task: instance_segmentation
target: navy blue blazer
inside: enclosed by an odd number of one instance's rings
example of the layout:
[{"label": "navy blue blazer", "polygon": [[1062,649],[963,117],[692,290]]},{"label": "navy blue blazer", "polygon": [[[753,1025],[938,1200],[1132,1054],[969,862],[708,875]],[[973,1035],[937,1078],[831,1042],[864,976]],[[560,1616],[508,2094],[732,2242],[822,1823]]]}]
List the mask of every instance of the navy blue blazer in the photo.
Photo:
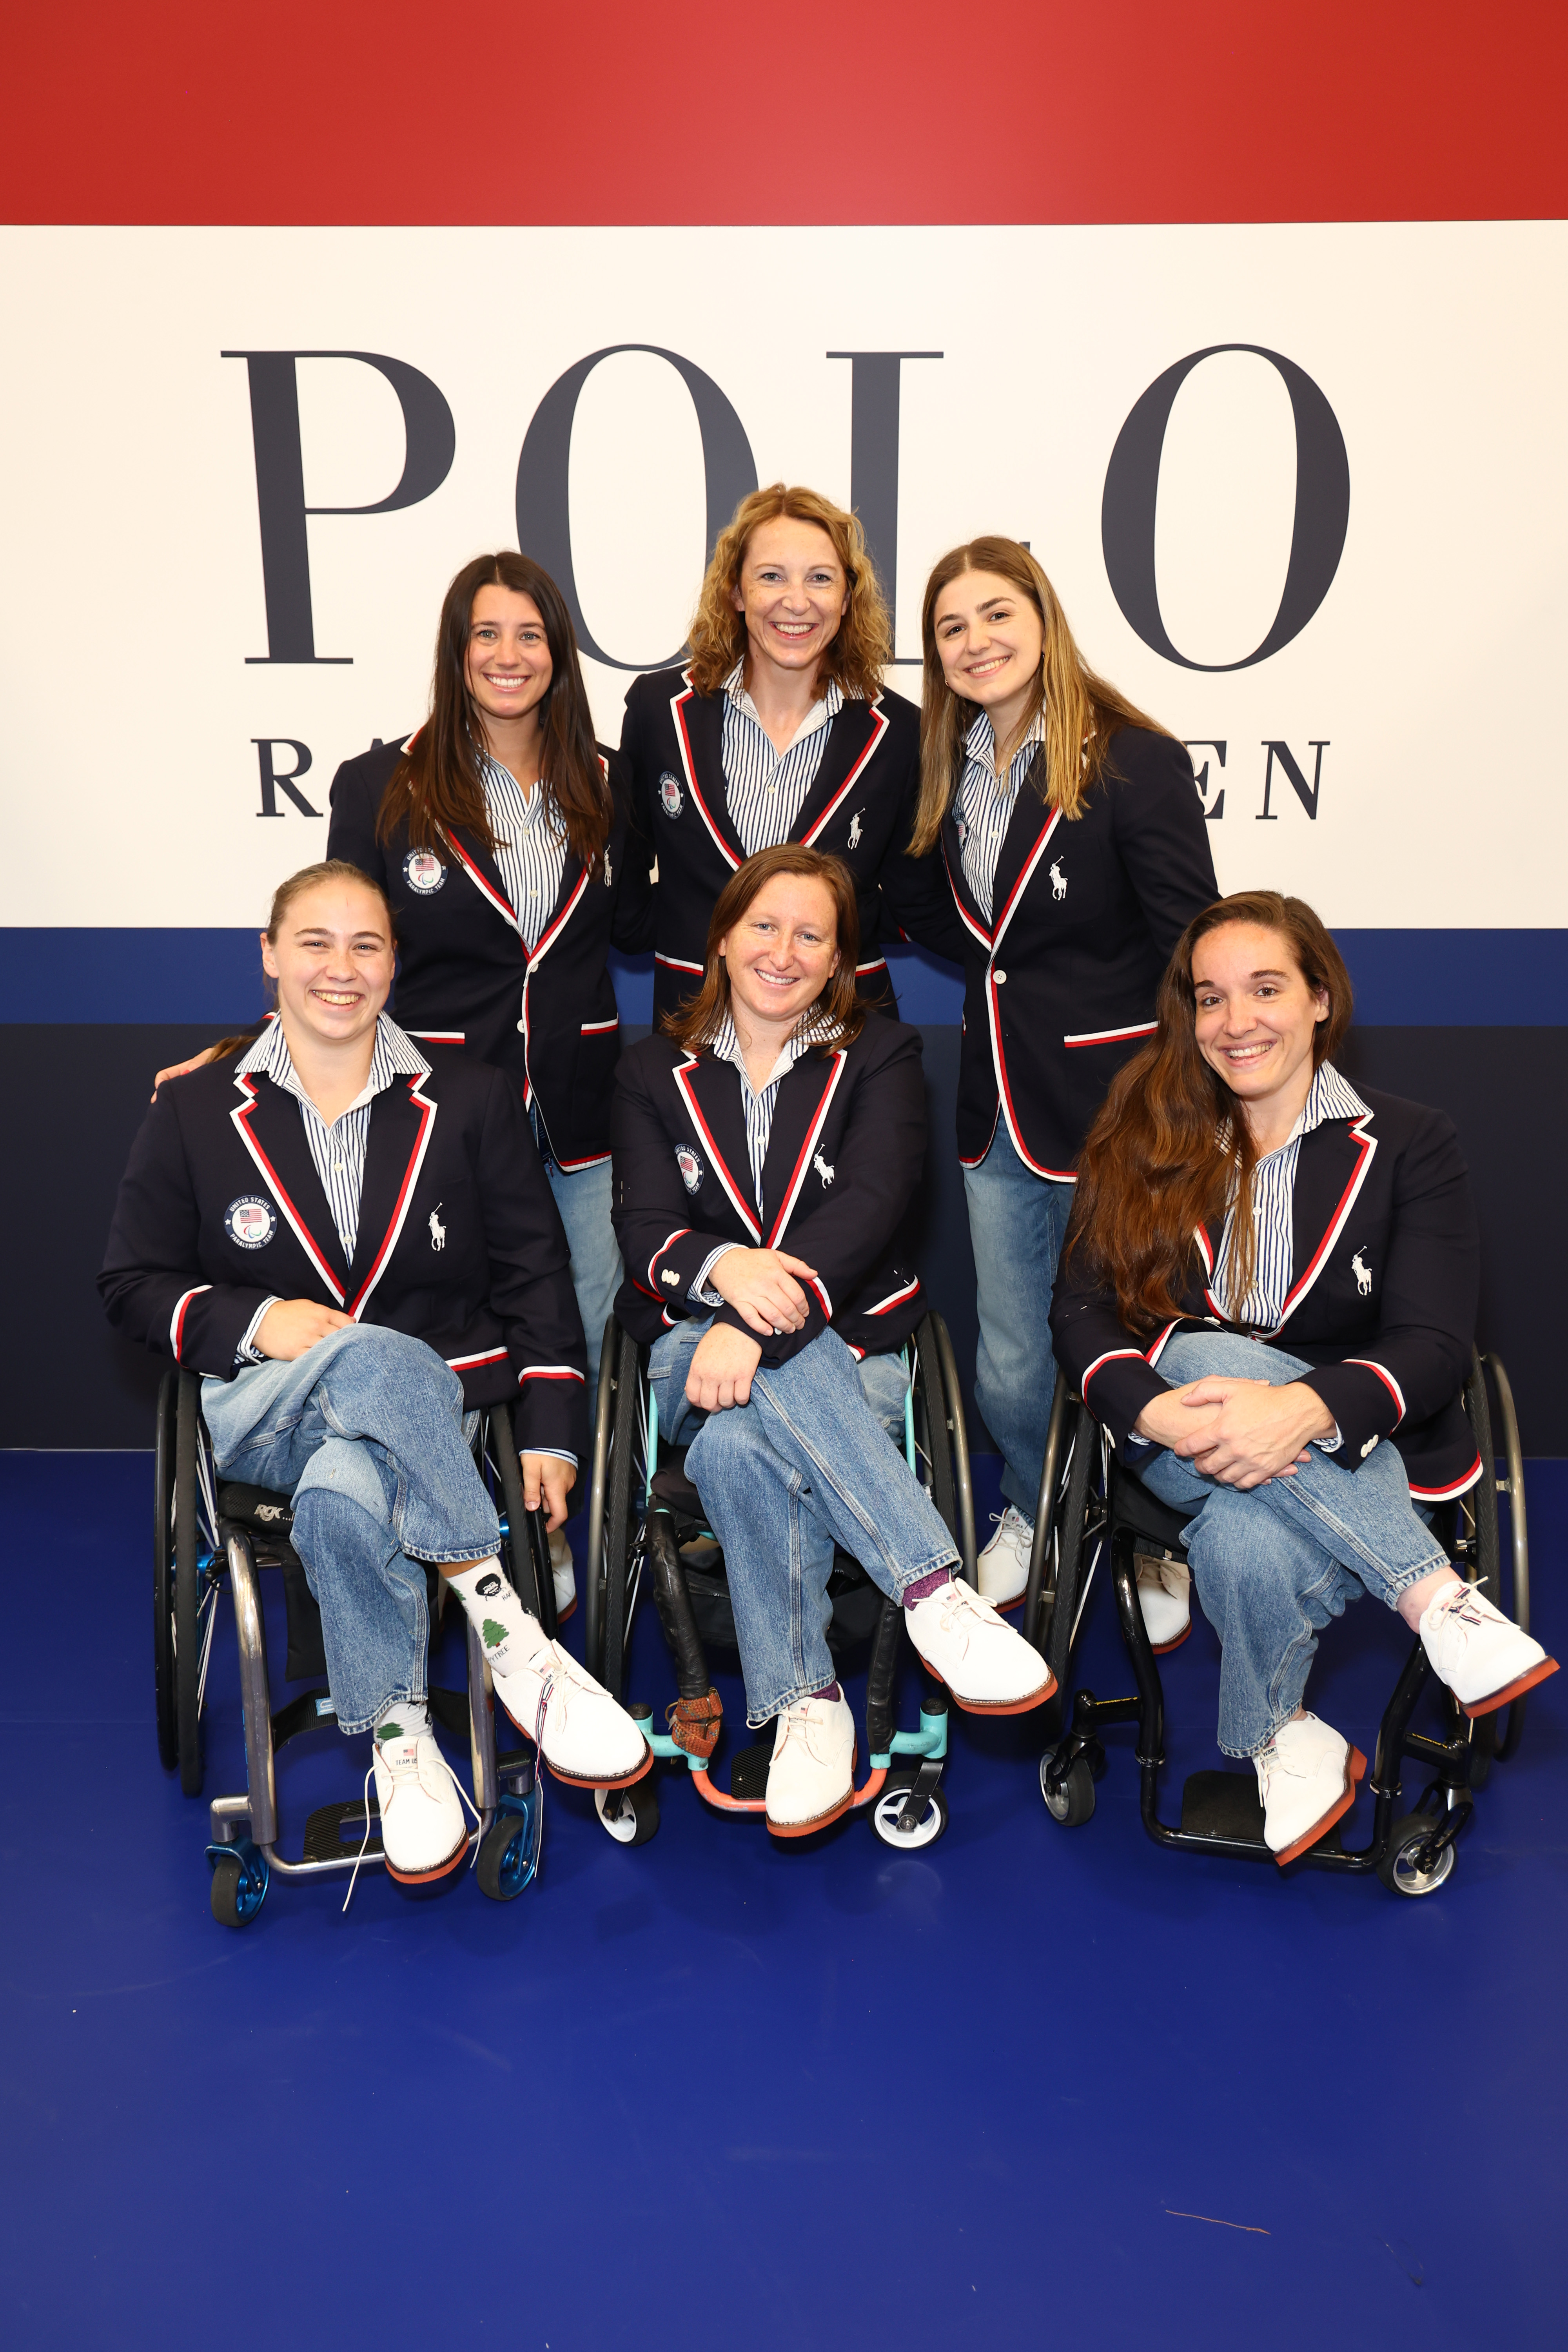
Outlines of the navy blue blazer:
[{"label": "navy blue blazer", "polygon": [[[1387,1436],[1405,1460],[1412,1494],[1425,1502],[1448,1499],[1471,1486],[1482,1468],[1459,1395],[1471,1356],[1479,1291],[1479,1240],[1466,1166],[1453,1126],[1444,1113],[1390,1096],[1363,1089],[1366,1118],[1326,1122],[1301,1138],[1294,1191],[1292,1278],[1279,1326],[1260,1339],[1313,1367],[1305,1379],[1332,1412],[1344,1443],[1332,1458],[1352,1471]],[[1074,1265],[1070,1226],[1050,1312],[1056,1354],[1120,1447],[1147,1403],[1167,1385],[1155,1368],[1173,1332],[1223,1324],[1223,1308],[1209,1286],[1224,1230],[1220,1220],[1196,1234],[1180,1317],[1153,1335],[1131,1333],[1120,1320],[1114,1292],[1086,1279]]]},{"label": "navy blue blazer", "polygon": [[164,1084],[142,1122],[121,1181],[99,1285],[110,1322],[127,1337],[202,1374],[232,1378],[237,1348],[264,1297],[306,1298],[423,1339],[460,1375],[469,1407],[516,1400],[519,1445],[586,1455],[585,1351],[563,1226],[513,1083],[500,1072],[452,1055],[425,1076],[400,1075],[372,1104],[355,1254],[346,1265],[296,1100],[264,1076],[238,1074],[228,1057]]},{"label": "navy blue blazer", "polygon": [[[709,922],[719,894],[746,856],[730,818],[722,761],[723,694],[698,695],[687,672],[671,669],[636,679],[627,694],[621,747],[629,763],[637,823],[655,850],[658,875],[655,953],[655,1021],[695,993],[704,971]],[[862,995],[897,1013],[879,938],[879,879],[895,911],[924,878],[907,879],[906,850],[919,792],[919,710],[899,695],[884,690],[873,703],[847,698],[832,722],[818,771],[788,838],[841,857],[856,877],[861,939],[858,973]]]},{"label": "navy blue blazer", "polygon": [[[688,1290],[714,1248],[722,1243],[784,1249],[815,1267],[805,1327],[762,1341],[763,1363],[784,1362],[830,1325],[859,1356],[900,1348],[924,1312],[921,1286],[900,1231],[922,1168],[927,1133],[920,1033],[872,1012],[853,1044],[804,1053],[779,1084],[759,1203],[752,1183],[739,1070],[655,1034],[629,1050],[619,1066],[613,1118],[616,1230],[628,1274],[615,1307],[624,1327],[647,1344],[679,1321],[710,1310],[689,1304]],[[725,1304],[714,1318],[757,1338],[736,1309]]]},{"label": "navy blue blazer", "polygon": [[1020,790],[998,859],[989,920],[980,912],[963,873],[961,835],[952,808],[943,823],[941,854],[923,861],[923,887],[891,908],[910,937],[963,965],[966,983],[958,1094],[958,1147],[966,1166],[983,1160],[1002,1118],[1023,1160],[1042,1177],[1071,1181],[1082,1141],[1118,1068],[1153,1030],[1156,988],[1182,931],[1219,894],[1203,812],[1184,746],[1148,730],[1122,726],[1110,739],[1107,768],[1080,817],[1069,823],[1043,799],[1043,748]]},{"label": "navy blue blazer", "polygon": [[384,886],[392,906],[400,946],[399,973],[393,1003],[398,1024],[421,1040],[444,1045],[510,1072],[540,1115],[552,1155],[564,1171],[581,1168],[609,1157],[608,1109],[620,1044],[616,994],[606,961],[609,949],[638,953],[654,943],[648,848],[630,823],[628,774],[619,753],[601,751],[615,801],[604,878],[592,883],[579,861],[568,852],[557,901],[531,956],[516,928],[496,864],[477,839],[459,829],[444,856],[412,853],[405,822],[385,841],[377,837],[378,812],[405,749],[405,740],[378,745],[340,766],[332,782],[327,855],[352,863]]}]

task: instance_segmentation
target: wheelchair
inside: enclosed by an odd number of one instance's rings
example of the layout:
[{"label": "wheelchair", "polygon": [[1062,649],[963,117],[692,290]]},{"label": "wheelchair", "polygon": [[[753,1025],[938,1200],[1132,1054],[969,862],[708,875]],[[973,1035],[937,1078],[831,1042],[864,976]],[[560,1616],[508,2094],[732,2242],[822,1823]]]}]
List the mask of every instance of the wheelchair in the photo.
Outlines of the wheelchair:
[{"label": "wheelchair", "polygon": [[[209,1801],[211,1907],[218,1923],[237,1929],[256,1918],[273,1877],[306,1879],[349,1872],[382,1860],[380,1837],[365,1834],[378,1810],[362,1795],[316,1808],[305,1822],[301,1853],[290,1860],[282,1855],[274,1760],[284,1744],[313,1728],[335,1727],[319,1612],[292,1544],[290,1496],[219,1478],[201,1412],[199,1377],[171,1367],[163,1379],[157,1406],[154,1481],[153,1645],[159,1758],[190,1797],[201,1794],[205,1777],[203,1722],[215,1634],[226,1586],[233,1600],[244,1722],[247,1790]],[[455,1738],[468,1737],[478,1829],[469,1835],[479,1885],[492,1900],[513,1900],[536,1874],[542,1806],[532,1750],[497,1753],[492,1692],[481,1643],[466,1620],[467,1690],[430,1690],[431,1716]],[[474,1454],[501,1520],[503,1566],[521,1599],[553,1636],[555,1611],[543,1513],[526,1511],[510,1415],[503,1410],[480,1412]],[[259,1570],[281,1571],[288,1632],[285,1679],[310,1684],[273,1712]],[[430,1570],[432,1630],[439,1610],[437,1571]]]},{"label": "wheelchair", "polygon": [[[647,1351],[612,1318],[605,1334],[597,1396],[584,1579],[586,1664],[639,1723],[655,1756],[685,1767],[701,1799],[717,1812],[763,1814],[772,1737],[735,1756],[728,1790],[719,1787],[710,1769],[722,1719],[707,1664],[706,1650],[737,1651],[734,1622],[719,1544],[705,1523],[700,1497],[685,1475],[685,1448],[662,1441],[647,1372]],[[869,1643],[866,1727],[870,1771],[851,1809],[868,1811],[877,1837],[899,1852],[933,1844],[947,1827],[948,1809],[942,1780],[947,1748],[948,1693],[922,1664],[920,1730],[896,1730],[893,1703],[904,1612],[872,1583],[858,1562],[839,1549],[827,1587],[833,1612],[827,1637],[834,1658]],[[926,1486],[961,1555],[962,1574],[977,1584],[973,1499],[963,1399],[951,1339],[940,1315],[927,1313],[902,1355],[911,1379],[905,1407],[904,1451],[910,1467]],[[649,1705],[625,1700],[633,1624],[645,1586],[650,1586],[664,1637],[677,1668],[678,1697],[666,1711],[669,1732],[655,1731]],[[658,1800],[651,1774],[626,1790],[595,1792],[600,1821],[618,1843],[642,1845],[659,1827]]]},{"label": "wheelchair", "polygon": [[[1166,1506],[1121,1464],[1088,1407],[1058,1378],[1047,1445],[1025,1609],[1025,1633],[1051,1664],[1062,1686],[1039,1770],[1047,1811],[1063,1827],[1089,1822],[1107,1760],[1101,1732],[1124,1721],[1136,1725],[1142,1826],[1156,1843],[1174,1851],[1275,1861],[1263,1839],[1263,1813],[1252,1769],[1196,1771],[1184,1784],[1179,1825],[1160,1818],[1159,1784],[1163,1758],[1164,1702],[1159,1668],[1143,1622],[1135,1581],[1140,1557],[1185,1562],[1182,1537],[1191,1515]],[[1367,1845],[1347,1850],[1337,1823],[1299,1860],[1318,1868],[1378,1877],[1391,1891],[1412,1897],[1434,1893],[1453,1874],[1458,1847],[1494,1763],[1514,1755],[1522,1735],[1527,1699],[1473,1721],[1434,1675],[1417,1636],[1383,1714],[1367,1788],[1375,1801]],[[1522,1455],[1511,1390],[1501,1360],[1473,1351],[1462,1400],[1483,1467],[1476,1484],[1437,1511],[1433,1523],[1458,1572],[1529,1631],[1529,1554]],[[1084,1687],[1065,1702],[1073,1648],[1099,1563],[1108,1554],[1121,1632],[1137,1687],[1133,1697],[1101,1699]],[[1411,1811],[1402,1813],[1401,1769],[1405,1759],[1431,1776]],[[1440,1702],[1441,1728],[1436,1735],[1411,1727],[1429,1681]],[[1499,1495],[1509,1500],[1510,1591],[1505,1597]],[[1505,1475],[1499,1478],[1489,1380],[1495,1395]]]}]

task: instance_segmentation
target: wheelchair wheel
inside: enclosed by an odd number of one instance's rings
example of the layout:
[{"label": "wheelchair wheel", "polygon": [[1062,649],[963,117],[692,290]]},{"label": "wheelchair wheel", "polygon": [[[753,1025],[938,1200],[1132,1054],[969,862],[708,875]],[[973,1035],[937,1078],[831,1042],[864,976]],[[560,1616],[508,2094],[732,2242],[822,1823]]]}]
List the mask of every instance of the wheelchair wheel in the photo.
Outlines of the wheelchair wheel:
[{"label": "wheelchair wheel", "polygon": [[[1101,1478],[1102,1447],[1100,1430],[1087,1406],[1068,1409],[1069,1454],[1058,1475],[1059,1502],[1053,1514],[1051,1539],[1055,1552],[1054,1592],[1040,1647],[1063,1693],[1068,1687],[1074,1635],[1104,1535],[1107,1516]],[[1050,1563],[1047,1559],[1045,1576],[1050,1580]]]},{"label": "wheelchair wheel", "polygon": [[898,1825],[909,1793],[918,1778],[916,1768],[901,1768],[889,1773],[881,1793],[870,1810],[871,1827],[879,1841],[902,1854],[932,1845],[944,1833],[950,1822],[946,1795],[940,1784],[928,1795],[924,1814],[909,1832],[900,1832]]},{"label": "wheelchair wheel", "polygon": [[556,1633],[553,1581],[549,1564],[549,1546],[542,1512],[527,1511],[510,1411],[505,1406],[491,1409],[487,1415],[483,1455],[493,1475],[509,1577],[524,1607],[534,1614],[551,1639]]},{"label": "wheelchair wheel", "polygon": [[232,1846],[209,1854],[212,1869],[210,1900],[212,1914],[217,1923],[235,1929],[245,1927],[256,1917],[265,1899],[269,1882],[268,1864],[248,1838],[242,1838]]},{"label": "wheelchair wheel", "polygon": [[[1480,1585],[1493,1603],[1528,1632],[1530,1622],[1529,1550],[1523,1459],[1510,1384],[1500,1358],[1473,1355],[1462,1398],[1483,1467],[1478,1482],[1454,1504],[1453,1551],[1462,1573]],[[1522,1734],[1527,1702],[1522,1697],[1493,1717],[1481,1719],[1477,1727],[1488,1759],[1506,1759],[1515,1752]],[[1508,1497],[1510,1535],[1509,1573],[1505,1579],[1498,1497],[1500,1491]],[[1498,1412],[1494,1426],[1488,1384],[1489,1371],[1496,1390]],[[1500,1438],[1506,1476],[1496,1477],[1496,1461]]]},{"label": "wheelchair wheel", "polygon": [[1053,1748],[1047,1750],[1040,1761],[1039,1775],[1042,1796],[1052,1819],[1062,1826],[1081,1826],[1092,1817],[1096,1804],[1096,1790],[1092,1765],[1087,1754],[1076,1758],[1059,1788],[1052,1784],[1048,1772],[1058,1751]]},{"label": "wheelchair wheel", "polygon": [[[596,1495],[603,1497],[598,1511],[598,1540],[595,1543],[595,1517],[591,1514],[586,1576],[585,1647],[587,1669],[618,1702],[624,1698],[627,1627],[627,1568],[634,1533],[641,1518],[644,1429],[640,1351],[637,1342],[612,1320],[607,1329],[602,1362],[595,1454]],[[604,1467],[600,1473],[600,1437],[604,1436]]]},{"label": "wheelchair wheel", "polygon": [[960,1549],[963,1576],[972,1588],[977,1584],[973,1495],[962,1390],[951,1339],[942,1318],[933,1311],[924,1317],[916,1332],[913,1399],[917,1453],[926,1472],[931,1500]]},{"label": "wheelchair wheel", "polygon": [[154,1465],[153,1653],[156,1728],[159,1758],[165,1770],[173,1770],[179,1762],[174,1637],[175,1576],[174,1543],[174,1496],[179,1373],[173,1366],[163,1376],[157,1402]]},{"label": "wheelchair wheel", "polygon": [[595,1811],[602,1825],[615,1842],[628,1846],[639,1846],[648,1842],[658,1831],[660,1817],[658,1798],[650,1773],[628,1788],[595,1790]]},{"label": "wheelchair wheel", "polygon": [[525,1890],[537,1874],[542,1827],[541,1793],[536,1783],[526,1799],[503,1807],[479,1844],[474,1870],[479,1888],[489,1899],[500,1902],[512,1901]]},{"label": "wheelchair wheel", "polygon": [[200,1412],[200,1381],[194,1374],[180,1370],[175,1375],[173,1477],[168,1489],[170,1511],[160,1536],[164,1589],[172,1588],[172,1605],[168,1610],[174,1746],[183,1790],[188,1797],[200,1794],[205,1778],[201,1714],[216,1601],[216,1535],[213,1511],[216,1485]]},{"label": "wheelchair wheel", "polygon": [[1388,1850],[1377,1865],[1377,1874],[1386,1887],[1403,1895],[1415,1897],[1437,1891],[1451,1874],[1455,1865],[1457,1848],[1452,1841],[1443,1846],[1431,1868],[1422,1869],[1419,1860],[1420,1850],[1440,1824],[1431,1813],[1416,1812],[1395,1822],[1391,1832]]}]

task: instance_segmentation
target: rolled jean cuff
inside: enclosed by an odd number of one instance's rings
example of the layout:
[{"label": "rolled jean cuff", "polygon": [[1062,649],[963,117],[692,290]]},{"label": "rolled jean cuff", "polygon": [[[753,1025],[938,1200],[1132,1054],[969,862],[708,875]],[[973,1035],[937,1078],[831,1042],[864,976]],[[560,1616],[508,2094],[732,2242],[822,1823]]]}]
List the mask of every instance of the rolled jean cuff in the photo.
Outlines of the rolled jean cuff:
[{"label": "rolled jean cuff", "polygon": [[465,1563],[479,1564],[487,1559],[498,1558],[500,1550],[499,1530],[495,1535],[486,1537],[479,1546],[436,1550],[422,1549],[405,1539],[400,1541],[398,1548],[405,1557],[417,1559],[423,1563],[438,1567]]},{"label": "rolled jean cuff", "polygon": [[904,1594],[914,1585],[945,1567],[956,1570],[961,1564],[961,1556],[955,1549],[950,1546],[934,1554],[922,1564],[917,1564],[900,1571],[889,1571],[894,1586],[894,1597],[901,1607]]},{"label": "rolled jean cuff", "polygon": [[396,1706],[426,1706],[428,1702],[428,1689],[421,1675],[416,1677],[419,1686],[416,1688],[398,1687],[389,1691],[366,1717],[359,1719],[346,1719],[340,1714],[336,1717],[338,1727],[345,1736],[355,1736],[371,1730],[390,1707]]}]

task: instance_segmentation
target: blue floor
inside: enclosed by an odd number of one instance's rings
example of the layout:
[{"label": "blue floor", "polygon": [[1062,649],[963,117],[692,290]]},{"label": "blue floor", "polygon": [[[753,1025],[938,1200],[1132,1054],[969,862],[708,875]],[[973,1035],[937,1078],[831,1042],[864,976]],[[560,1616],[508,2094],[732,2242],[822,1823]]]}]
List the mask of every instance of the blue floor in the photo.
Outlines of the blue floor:
[{"label": "blue floor", "polygon": [[[810,1850],[778,1850],[753,1820],[719,1821],[667,1775],[659,1836],[633,1853],[609,1842],[585,1798],[550,1786],[542,1882],[505,1907],[471,1884],[417,1906],[372,1873],[342,1916],[342,1886],[275,1885],[251,1929],[226,1932],[208,1915],[205,1812],[160,1771],[153,1735],[148,1632],[150,1456],[0,1454],[0,1511],[17,1633],[0,1724],[5,1992],[4,2290],[8,2349],[220,2346],[334,2352],[437,2338],[539,2352],[742,2341],[763,2352],[815,2342],[924,2347],[1280,2347],[1542,2346],[1562,2341],[1568,1674],[1534,1698],[1523,1751],[1493,1775],[1447,1887],[1418,1903],[1360,1881],[1159,1853],[1142,1834],[1129,1734],[1116,1733],[1094,1822],[1068,1832],[1043,1811],[1029,1725],[957,1719],[946,1839],[921,1855],[893,1856],[854,1818]],[[1312,1702],[1369,1751],[1404,1637],[1367,1601],[1326,1635]],[[1165,1677],[1173,1727],[1166,1812],[1186,1771],[1213,1764],[1214,1637],[1202,1623]],[[1537,1631],[1563,1653],[1568,1463],[1539,1463],[1531,1484]],[[286,1839],[313,1802],[357,1790],[363,1747],[324,1733],[280,1759]],[[208,1790],[241,1786],[231,1618],[225,1615],[215,1676]],[[1104,1592],[1084,1632],[1084,1676],[1103,1693],[1131,1686]],[[636,1686],[660,1713],[673,1688],[652,1622],[641,1622]]]}]

